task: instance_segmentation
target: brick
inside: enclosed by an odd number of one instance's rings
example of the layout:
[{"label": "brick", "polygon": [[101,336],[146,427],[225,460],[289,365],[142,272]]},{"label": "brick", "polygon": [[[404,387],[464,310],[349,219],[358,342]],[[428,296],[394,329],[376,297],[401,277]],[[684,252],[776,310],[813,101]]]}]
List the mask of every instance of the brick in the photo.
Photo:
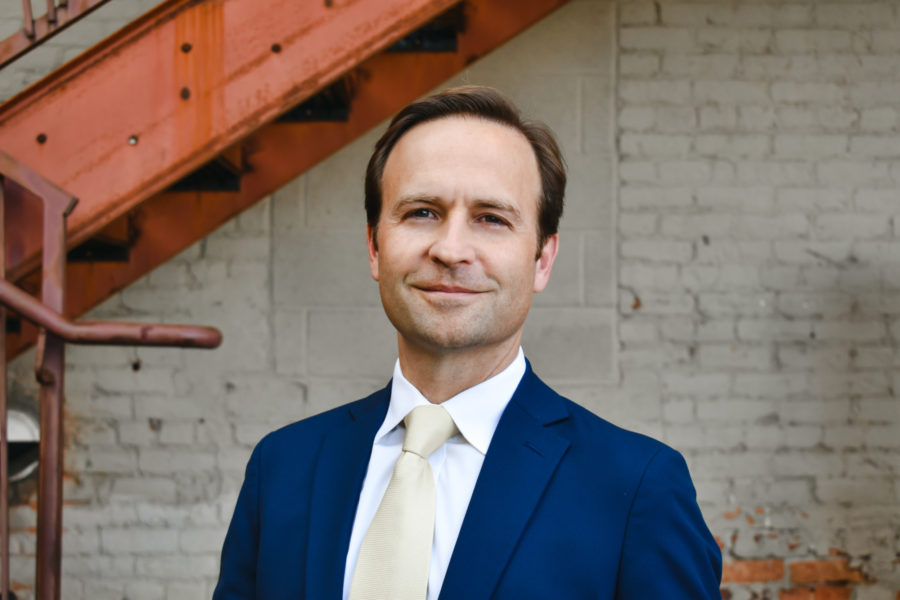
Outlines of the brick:
[{"label": "brick", "polygon": [[136,563],[136,573],[139,575],[160,578],[169,578],[189,580],[204,576],[209,577],[214,577],[218,575],[219,567],[218,557],[211,555],[199,555],[195,556],[150,556],[143,558]]},{"label": "brick", "polygon": [[648,77],[657,74],[660,68],[660,58],[655,54],[623,54],[619,60],[619,73],[622,78],[635,78],[639,79]]},{"label": "brick", "polygon": [[624,3],[620,8],[620,22],[622,26],[637,25],[644,25],[656,23],[657,18],[657,13],[653,2],[645,1]]},{"label": "brick", "polygon": [[892,214],[896,214],[900,209],[897,204],[898,196],[896,189],[864,189],[856,192],[854,204],[860,211]]},{"label": "brick", "polygon": [[697,30],[697,42],[702,50],[709,52],[759,54],[764,53],[770,48],[773,41],[773,36],[772,32],[765,30],[721,28],[702,28]]},{"label": "brick", "polygon": [[652,315],[688,315],[693,314],[695,307],[695,301],[693,295],[682,293],[647,291],[641,291],[627,290],[628,293],[620,294],[620,311],[624,314],[630,314],[634,312]]},{"label": "brick", "polygon": [[716,397],[723,397],[727,395],[730,389],[730,377],[723,373],[685,373],[673,372],[663,375],[663,389],[669,394],[676,396],[683,396],[703,398]]},{"label": "brick", "polygon": [[816,165],[816,171],[817,177],[820,182],[841,187],[850,186],[871,185],[879,183],[886,183],[890,180],[887,166],[883,164],[855,161],[833,160],[831,161],[821,162]]},{"label": "brick", "polygon": [[633,134],[625,133],[620,138],[620,148],[623,155],[630,155],[646,157],[683,157],[687,155],[691,146],[692,140],[686,136],[680,136],[645,134]]},{"label": "brick", "polygon": [[880,215],[868,215],[837,213],[827,213],[816,216],[814,232],[819,239],[844,239],[848,238],[863,239],[870,239],[885,236],[890,232],[890,223]]},{"label": "brick", "polygon": [[631,237],[648,236],[652,235],[656,232],[658,219],[657,214],[635,213],[625,213],[619,215],[618,224],[619,233],[624,237]]},{"label": "brick", "polygon": [[715,130],[732,130],[736,127],[737,121],[737,111],[735,107],[729,106],[705,106],[700,109],[699,116],[699,121],[700,129],[704,131]]},{"label": "brick", "polygon": [[733,293],[727,292],[716,293],[703,293],[699,297],[699,306],[701,311],[707,315],[720,316],[764,316],[772,314],[775,308],[775,295],[766,293],[760,294]]},{"label": "brick", "polygon": [[721,266],[687,265],[682,268],[682,284],[689,290],[705,291],[716,290],[733,290],[743,288],[755,289],[759,288],[758,268],[754,266],[734,265]]},{"label": "brick", "polygon": [[692,243],[647,239],[633,239],[621,243],[620,250],[622,257],[628,259],[640,259],[654,262],[669,263],[685,263],[691,260],[693,253],[693,247]]},{"label": "brick", "polygon": [[648,161],[623,159],[619,165],[619,174],[621,181],[627,183],[631,182],[644,183],[658,183],[656,164]]},{"label": "brick", "polygon": [[779,208],[796,211],[812,213],[822,211],[832,211],[849,210],[851,205],[851,194],[846,190],[840,190],[825,188],[781,188],[776,191],[776,203]]},{"label": "brick", "polygon": [[767,131],[773,129],[776,123],[776,113],[774,107],[768,106],[737,106],[738,124],[738,128],[750,131]]},{"label": "brick", "polygon": [[636,264],[628,264],[620,267],[619,271],[620,285],[642,291],[647,290],[667,290],[679,283],[679,275],[677,267],[671,266]]},{"label": "brick", "polygon": [[702,156],[738,158],[762,158],[770,153],[770,144],[768,136],[743,134],[739,136],[729,135],[715,135],[707,134],[697,136],[694,143],[696,152]]},{"label": "brick", "polygon": [[651,342],[655,341],[659,338],[656,324],[650,323],[625,320],[619,324],[619,339],[623,342],[628,343]]},{"label": "brick", "polygon": [[693,135],[697,120],[696,109],[690,106],[659,106],[656,110],[656,126],[658,131],[662,133],[680,133]]},{"label": "brick", "polygon": [[739,59],[737,55],[709,55],[687,54],[664,54],[662,61],[662,73],[678,77],[701,78],[728,78],[734,76],[737,70]]},{"label": "brick", "polygon": [[713,208],[722,211],[726,210],[743,213],[762,213],[771,211],[774,206],[774,192],[772,188],[758,186],[756,187],[707,187],[697,191],[697,204],[702,207]]},{"label": "brick", "polygon": [[212,453],[191,449],[191,451],[178,451],[166,449],[151,449],[147,448],[139,450],[139,466],[142,472],[151,474],[188,473],[211,472],[215,467],[215,457]]},{"label": "brick", "polygon": [[777,135],[774,140],[775,155],[787,158],[806,158],[810,159],[834,157],[846,154],[848,142],[846,136],[836,135]]},{"label": "brick", "polygon": [[874,107],[861,110],[860,123],[860,128],[865,131],[880,132],[886,131],[895,128],[900,120],[900,116],[895,108],[887,107]]},{"label": "brick", "polygon": [[814,56],[794,55],[790,56],[778,55],[750,55],[741,57],[741,76],[748,79],[768,81],[773,79],[780,80],[802,81],[814,78],[818,70],[818,64]]},{"label": "brick", "polygon": [[627,209],[687,207],[693,204],[693,194],[689,188],[661,187],[662,188],[652,187],[626,186],[620,190],[620,202],[623,208]]},{"label": "brick", "polygon": [[779,295],[778,302],[778,308],[781,313],[789,317],[796,318],[833,319],[849,315],[854,309],[855,300],[852,295],[832,293],[828,294],[822,293],[788,293]]},{"label": "brick", "polygon": [[624,131],[645,131],[653,128],[656,124],[656,110],[651,107],[639,106],[629,106],[621,109],[618,116],[618,125]]},{"label": "brick", "polygon": [[668,52],[678,52],[689,51],[695,47],[693,32],[689,29],[654,27],[630,27],[621,29],[619,43],[620,47],[625,50],[654,50]]},{"label": "brick", "polygon": [[721,368],[754,369],[766,370],[772,366],[772,354],[770,349],[764,346],[755,346],[747,344],[731,345],[708,344],[699,348],[698,357],[700,365],[706,368]]},{"label": "brick", "polygon": [[702,80],[694,82],[693,91],[693,99],[700,103],[714,103],[730,105],[766,105],[770,102],[768,84],[747,81],[727,80]]},{"label": "brick", "polygon": [[140,555],[153,554],[168,554],[173,552],[177,549],[178,541],[178,532],[174,530],[165,530],[146,528],[103,528],[101,532],[101,544],[105,552],[113,554],[136,554]]},{"label": "brick", "polygon": [[867,82],[860,82],[855,84],[850,90],[850,100],[855,107],[859,108],[865,108],[882,106],[887,105],[894,105],[900,91],[900,83],[888,80],[887,81]]},{"label": "brick", "polygon": [[827,560],[801,561],[789,563],[790,580],[795,583],[822,583],[861,582],[866,579],[858,568],[852,568],[846,559],[829,559]]},{"label": "brick", "polygon": [[[696,262],[700,264],[723,264],[740,265],[744,264],[753,266],[768,262],[773,255],[770,241],[734,241],[718,236],[714,237],[708,236],[704,239],[701,235],[701,241],[697,246],[697,253]],[[709,197],[710,204],[714,203],[717,196],[714,189]]]},{"label": "brick", "polygon": [[841,104],[845,100],[846,94],[845,89],[837,84],[829,83],[801,82],[773,82],[771,86],[771,99],[777,103],[805,103],[835,105]]},{"label": "brick", "polygon": [[890,3],[878,2],[865,2],[856,4],[842,3],[817,5],[815,11],[815,19],[816,25],[823,27],[845,28],[855,31],[872,28],[880,29],[895,21]]},{"label": "brick", "polygon": [[834,321],[815,323],[814,328],[816,339],[823,341],[850,341],[859,342],[880,340],[886,336],[886,327],[882,321],[868,321],[848,320],[846,321]]},{"label": "brick", "polygon": [[691,87],[688,81],[622,81],[618,86],[619,97],[625,102],[645,103],[683,104],[689,102],[691,95]]},{"label": "brick", "polygon": [[775,33],[775,45],[780,53],[791,54],[837,52],[850,50],[852,37],[849,32],[834,30],[780,30]]},{"label": "brick", "polygon": [[850,600],[854,589],[843,587],[839,588],[819,586],[808,587],[784,589],[778,591],[778,600]]},{"label": "brick", "polygon": [[111,495],[112,499],[122,499],[131,501],[138,500],[156,501],[173,503],[176,499],[176,485],[173,480],[163,477],[119,477],[114,481]]},{"label": "brick", "polygon": [[179,545],[182,550],[189,554],[217,554],[221,549],[225,532],[220,528],[193,528],[182,530],[179,535]]},{"label": "brick", "polygon": [[900,136],[880,135],[882,136],[855,136],[850,139],[850,151],[854,156],[869,157],[876,159],[892,158],[893,159],[900,158]]},{"label": "brick", "polygon": [[816,177],[816,168],[807,162],[789,161],[758,161],[748,160],[739,162],[737,170],[737,181],[746,184],[757,185],[763,180],[770,185],[783,186],[809,186],[815,183]]}]

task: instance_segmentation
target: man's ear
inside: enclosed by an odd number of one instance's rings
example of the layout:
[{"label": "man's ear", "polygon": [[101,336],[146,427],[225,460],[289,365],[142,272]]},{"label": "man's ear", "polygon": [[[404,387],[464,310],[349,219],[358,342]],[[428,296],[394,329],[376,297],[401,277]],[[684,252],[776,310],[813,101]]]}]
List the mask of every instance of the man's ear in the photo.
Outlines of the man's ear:
[{"label": "man's ear", "polygon": [[553,265],[558,252],[559,238],[558,234],[553,234],[546,239],[539,255],[536,261],[535,271],[534,288],[535,293],[540,292],[545,288],[549,280]]},{"label": "man's ear", "polygon": [[378,261],[378,255],[377,244],[375,240],[376,230],[371,225],[367,224],[366,229],[366,233],[370,271],[372,278],[377,281],[379,280]]}]

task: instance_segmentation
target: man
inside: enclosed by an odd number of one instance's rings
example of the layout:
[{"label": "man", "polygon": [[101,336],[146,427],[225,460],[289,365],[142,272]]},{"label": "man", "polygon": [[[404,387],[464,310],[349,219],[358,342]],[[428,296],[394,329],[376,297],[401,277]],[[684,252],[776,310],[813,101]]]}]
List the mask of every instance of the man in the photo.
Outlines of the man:
[{"label": "man", "polygon": [[366,176],[367,233],[371,274],[378,283],[385,311],[398,333],[398,360],[389,386],[367,398],[286,427],[267,436],[254,450],[225,542],[216,599],[516,599],[718,599],[722,557],[698,510],[687,467],[679,454],[659,442],[617,428],[553,392],[532,372],[519,347],[532,295],[546,286],[557,252],[565,177],[561,156],[551,134],[542,126],[523,121],[510,101],[490,88],[462,87],[418,101],[402,110],[376,145]]}]

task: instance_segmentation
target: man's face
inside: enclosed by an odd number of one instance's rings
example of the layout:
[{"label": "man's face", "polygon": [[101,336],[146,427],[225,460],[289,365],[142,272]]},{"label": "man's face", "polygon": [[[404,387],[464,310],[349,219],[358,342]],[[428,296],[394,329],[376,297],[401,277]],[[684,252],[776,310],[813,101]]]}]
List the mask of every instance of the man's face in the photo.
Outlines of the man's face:
[{"label": "man's face", "polygon": [[530,145],[521,133],[510,127],[478,118],[448,117],[418,125],[406,133],[393,148],[383,171],[381,212],[377,230],[377,250],[371,227],[368,232],[370,270],[379,287],[385,311],[400,335],[400,342],[431,352],[449,352],[492,346],[518,345],[533,293],[543,290],[549,278],[558,243],[557,235],[551,236],[538,253],[538,204],[541,188],[536,158]]}]

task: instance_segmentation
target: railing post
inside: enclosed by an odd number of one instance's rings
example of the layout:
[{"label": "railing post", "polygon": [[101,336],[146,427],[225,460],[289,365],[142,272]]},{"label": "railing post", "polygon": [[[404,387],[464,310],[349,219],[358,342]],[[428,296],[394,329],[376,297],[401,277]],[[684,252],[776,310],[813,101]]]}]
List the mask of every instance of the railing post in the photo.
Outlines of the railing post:
[{"label": "railing post", "polygon": [[[9,600],[10,581],[8,491],[8,464],[7,395],[8,390],[7,381],[6,340],[6,307],[0,304],[0,599]],[[5,278],[5,178],[0,174],[0,278]]]}]

